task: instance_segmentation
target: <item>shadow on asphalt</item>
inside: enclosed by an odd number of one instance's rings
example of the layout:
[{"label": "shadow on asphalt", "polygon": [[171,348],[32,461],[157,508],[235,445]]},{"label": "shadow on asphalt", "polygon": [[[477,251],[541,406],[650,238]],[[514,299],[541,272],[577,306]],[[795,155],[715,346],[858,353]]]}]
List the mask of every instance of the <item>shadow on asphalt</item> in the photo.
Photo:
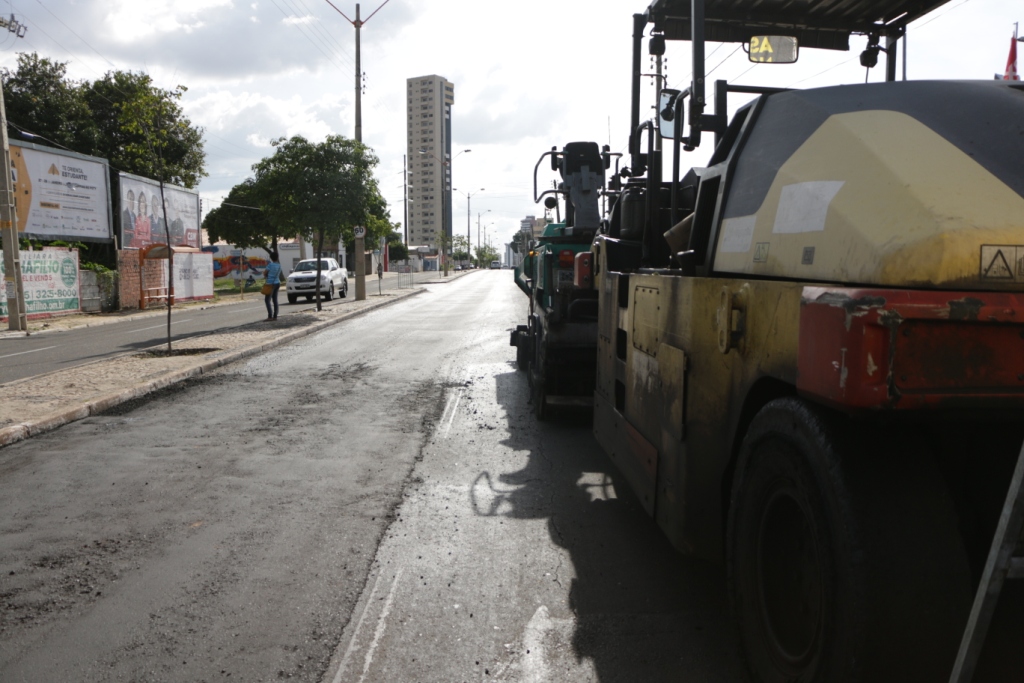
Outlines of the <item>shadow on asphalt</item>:
[{"label": "shadow on asphalt", "polygon": [[[732,683],[750,680],[741,662],[737,632],[727,594],[724,567],[682,556],[674,551],[593,437],[591,412],[565,412],[544,423],[537,422],[527,401],[527,378],[510,364],[510,371],[496,376],[497,401],[507,413],[510,437],[502,443],[517,451],[528,453],[528,464],[520,471],[478,474],[476,486],[490,486],[489,504],[483,509],[475,508],[478,515],[530,519],[546,518],[552,541],[569,552],[576,574],[569,592],[577,624],[573,639],[574,655],[593,661],[601,683],[636,681],[727,681]],[[974,679],[974,683],[1020,683],[1024,673],[1024,581],[1006,582]]]},{"label": "shadow on asphalt", "polygon": [[502,443],[529,456],[528,465],[519,471],[478,474],[477,485],[492,487],[487,508],[475,510],[479,515],[528,519],[547,518],[552,541],[569,552],[576,575],[570,588],[570,602],[577,622],[572,642],[576,657],[591,659],[602,683],[617,681],[719,681],[733,683],[748,680],[740,663],[722,567],[678,555],[627,488],[611,461],[605,456],[592,435],[590,411],[563,413],[551,422],[537,423],[527,402],[526,376],[513,370],[496,376],[498,403],[507,411],[511,436]]}]

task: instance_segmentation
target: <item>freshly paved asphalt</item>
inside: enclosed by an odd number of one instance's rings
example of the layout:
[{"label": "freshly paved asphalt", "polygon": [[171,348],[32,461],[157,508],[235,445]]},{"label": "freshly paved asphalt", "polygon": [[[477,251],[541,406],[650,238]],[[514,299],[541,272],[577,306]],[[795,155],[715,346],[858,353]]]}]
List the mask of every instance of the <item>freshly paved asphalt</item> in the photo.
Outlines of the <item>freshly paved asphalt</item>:
[{"label": "freshly paved asphalt", "polygon": [[[22,335],[0,337],[0,384],[62,369],[157,345],[166,340],[167,322],[164,314],[125,319],[103,325]],[[189,307],[172,311],[171,327],[172,339],[177,340],[243,325],[258,324],[266,318],[264,299],[255,291],[247,295],[244,301],[230,305],[205,308]],[[316,304],[301,299],[295,304],[289,304],[283,290],[279,295],[279,315],[308,309]],[[349,298],[323,302],[323,306],[343,306],[353,300],[355,289],[354,278],[349,281]],[[379,283],[380,291],[394,290],[398,283],[398,277],[389,276]],[[378,292],[378,278],[367,278],[367,293]],[[438,273],[416,273],[416,283],[439,277]]]}]

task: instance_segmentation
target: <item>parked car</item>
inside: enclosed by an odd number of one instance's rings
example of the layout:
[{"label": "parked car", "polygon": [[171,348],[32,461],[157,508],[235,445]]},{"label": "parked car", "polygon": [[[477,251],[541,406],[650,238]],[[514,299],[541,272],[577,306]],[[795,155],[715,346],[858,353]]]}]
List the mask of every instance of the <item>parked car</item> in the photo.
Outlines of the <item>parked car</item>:
[{"label": "parked car", "polygon": [[[287,278],[286,285],[287,298],[289,303],[296,303],[299,296],[303,296],[310,302],[316,294],[316,281],[317,259],[306,259],[298,262]],[[324,258],[320,259],[321,277],[320,290],[326,301],[332,300],[336,293],[342,298],[347,297],[347,271],[340,266],[334,258]]]}]

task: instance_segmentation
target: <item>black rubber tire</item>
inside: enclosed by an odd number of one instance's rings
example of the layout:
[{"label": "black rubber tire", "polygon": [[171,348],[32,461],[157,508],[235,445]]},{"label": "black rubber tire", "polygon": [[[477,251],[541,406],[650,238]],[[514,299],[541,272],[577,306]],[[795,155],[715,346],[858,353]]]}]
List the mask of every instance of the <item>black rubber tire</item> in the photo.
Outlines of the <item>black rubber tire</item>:
[{"label": "black rubber tire", "polygon": [[290,304],[295,304],[298,299],[298,295],[288,294],[287,299]]},{"label": "black rubber tire", "polygon": [[746,660],[754,680],[763,683],[944,682],[949,675],[972,599],[970,571],[951,499],[936,466],[922,444],[905,430],[857,426],[845,418],[792,397],[769,402],[755,417],[744,440],[733,484],[726,538],[729,585]]},{"label": "black rubber tire", "polygon": [[347,279],[342,281],[344,282],[343,283],[340,295],[340,298],[346,298],[347,296]]},{"label": "black rubber tire", "polygon": [[529,339],[524,335],[520,334],[517,338],[517,346],[516,357],[517,369],[524,372],[529,370],[530,359],[529,350]]},{"label": "black rubber tire", "polygon": [[329,301],[333,300],[334,296],[334,287],[333,282],[331,282],[327,291],[324,296],[325,301]]}]

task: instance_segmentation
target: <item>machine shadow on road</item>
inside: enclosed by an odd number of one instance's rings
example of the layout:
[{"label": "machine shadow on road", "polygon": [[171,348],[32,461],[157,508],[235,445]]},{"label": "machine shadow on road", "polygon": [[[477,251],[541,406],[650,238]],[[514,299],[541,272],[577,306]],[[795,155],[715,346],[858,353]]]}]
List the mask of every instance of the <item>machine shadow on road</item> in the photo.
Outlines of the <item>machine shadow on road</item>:
[{"label": "machine shadow on road", "polygon": [[471,490],[487,491],[485,503],[474,496],[474,509],[477,515],[519,519],[547,519],[551,540],[570,555],[573,568],[568,600],[575,619],[571,642],[577,660],[590,659],[600,681],[747,681],[739,656],[722,567],[678,555],[623,483],[621,476],[593,438],[589,412],[560,415],[550,422],[538,423],[527,403],[526,376],[513,370],[496,376],[497,403],[504,409],[511,429],[503,445],[529,456],[522,470],[495,473],[481,472]]}]

